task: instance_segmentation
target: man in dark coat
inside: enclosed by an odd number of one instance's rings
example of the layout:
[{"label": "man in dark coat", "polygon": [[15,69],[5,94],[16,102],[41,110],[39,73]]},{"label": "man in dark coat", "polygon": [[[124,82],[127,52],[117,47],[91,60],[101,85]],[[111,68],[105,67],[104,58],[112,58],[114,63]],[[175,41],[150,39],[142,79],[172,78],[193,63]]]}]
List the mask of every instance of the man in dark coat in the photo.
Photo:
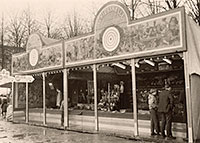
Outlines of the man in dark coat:
[{"label": "man in dark coat", "polygon": [[163,89],[159,94],[158,113],[159,112],[161,116],[161,134],[163,138],[166,137],[165,132],[165,128],[166,126],[167,136],[169,138],[175,139],[174,138],[172,135],[172,130],[171,132],[172,124],[172,118],[173,102],[173,97],[171,93],[171,87],[170,89],[169,85],[165,85],[164,91]]}]

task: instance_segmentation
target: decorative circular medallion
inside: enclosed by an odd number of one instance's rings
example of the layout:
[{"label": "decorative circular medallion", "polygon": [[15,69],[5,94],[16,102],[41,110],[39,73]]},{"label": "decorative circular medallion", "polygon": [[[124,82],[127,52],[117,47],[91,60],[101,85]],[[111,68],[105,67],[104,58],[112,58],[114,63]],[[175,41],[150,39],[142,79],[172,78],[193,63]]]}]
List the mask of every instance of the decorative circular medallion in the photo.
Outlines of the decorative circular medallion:
[{"label": "decorative circular medallion", "polygon": [[102,40],[104,49],[110,52],[111,52],[117,48],[120,42],[120,34],[117,28],[113,27],[109,27],[108,30],[107,28],[103,34]]},{"label": "decorative circular medallion", "polygon": [[39,56],[38,51],[36,49],[32,49],[29,56],[29,61],[31,65],[31,66],[35,66],[37,64]]}]

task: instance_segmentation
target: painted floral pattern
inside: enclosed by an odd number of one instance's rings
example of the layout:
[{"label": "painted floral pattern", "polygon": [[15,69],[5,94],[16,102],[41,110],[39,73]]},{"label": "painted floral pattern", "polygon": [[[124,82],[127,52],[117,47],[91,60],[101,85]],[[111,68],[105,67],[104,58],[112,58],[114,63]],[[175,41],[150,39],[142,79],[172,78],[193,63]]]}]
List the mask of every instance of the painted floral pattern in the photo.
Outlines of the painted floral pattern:
[{"label": "painted floral pattern", "polygon": [[[177,47],[181,47],[183,40],[181,40],[182,36],[181,21],[181,12],[160,17],[148,20],[138,23],[133,23],[127,26],[126,24],[120,25],[111,25],[116,27],[120,34],[120,40],[119,44],[117,48],[110,52],[105,50],[102,43],[102,37],[104,32],[106,28],[101,31],[96,31],[95,35],[90,35],[70,41],[66,41],[64,45],[64,54],[62,47],[62,42],[56,45],[48,47],[43,48],[39,50],[39,60],[35,66],[31,66],[29,62],[29,53],[22,54],[17,56],[13,56],[13,72],[16,73],[22,71],[30,71],[40,69],[45,69],[43,70],[59,68],[63,67],[69,63],[80,61],[84,61],[94,59],[102,59],[100,58],[122,55],[144,51],[155,50],[159,49]],[[63,65],[63,59],[64,60],[65,65]],[[63,56],[65,53],[65,59]]]},{"label": "painted floral pattern", "polygon": [[174,14],[176,15],[161,18],[141,23],[137,24],[133,24],[127,27],[121,28],[124,29],[120,31],[121,38],[120,40],[120,44],[118,47],[118,49],[112,52],[108,52],[104,50],[103,49],[101,38],[101,33],[100,35],[97,39],[96,44],[97,42],[96,48],[97,46],[97,58],[101,58],[110,56],[128,54],[126,53],[138,52],[148,50],[171,47],[180,46],[181,42],[180,37],[181,37],[180,30],[180,15],[178,14]]}]

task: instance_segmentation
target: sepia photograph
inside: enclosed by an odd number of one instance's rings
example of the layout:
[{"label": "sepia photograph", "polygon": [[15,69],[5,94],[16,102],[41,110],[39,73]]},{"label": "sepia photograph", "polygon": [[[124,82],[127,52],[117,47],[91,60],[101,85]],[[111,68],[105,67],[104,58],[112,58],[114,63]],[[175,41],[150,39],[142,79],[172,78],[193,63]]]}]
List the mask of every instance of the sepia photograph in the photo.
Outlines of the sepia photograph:
[{"label": "sepia photograph", "polygon": [[200,143],[200,90],[199,86],[200,82],[200,0],[0,0],[0,131],[0,143]]}]

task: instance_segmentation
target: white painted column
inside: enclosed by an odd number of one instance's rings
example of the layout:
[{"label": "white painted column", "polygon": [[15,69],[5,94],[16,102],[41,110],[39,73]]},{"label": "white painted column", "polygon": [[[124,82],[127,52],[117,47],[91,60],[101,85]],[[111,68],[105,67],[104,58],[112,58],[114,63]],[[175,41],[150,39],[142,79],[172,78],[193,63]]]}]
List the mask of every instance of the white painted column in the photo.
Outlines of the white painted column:
[{"label": "white painted column", "polygon": [[95,64],[93,66],[93,74],[94,88],[94,105],[95,119],[95,130],[98,131],[99,129],[98,112],[97,103],[98,105],[97,101],[98,97],[97,99],[97,68]]},{"label": "white painted column", "polygon": [[46,94],[45,89],[46,91],[45,84],[45,74],[43,71],[42,75],[43,83],[43,125],[46,125]]},{"label": "white painted column", "polygon": [[15,83],[15,108],[18,108],[18,94],[19,96],[18,91],[18,83]]},{"label": "white painted column", "polygon": [[14,103],[15,105],[14,101],[15,97],[14,99],[14,82],[12,82],[12,87],[11,91],[12,99],[11,98],[12,102],[12,115],[14,121],[14,107],[15,107]]},{"label": "white painted column", "polygon": [[25,117],[26,121],[24,122],[28,123],[29,121],[29,107],[28,102],[29,104],[28,95],[28,82],[26,82],[26,116],[25,114],[26,119]]},{"label": "white painted column", "polygon": [[135,60],[133,59],[131,59],[131,66],[132,80],[132,89],[133,103],[133,112],[134,126],[134,135],[137,136],[139,135],[138,126],[138,122],[137,107],[137,103],[136,88],[136,80],[135,65]]},{"label": "white painted column", "polygon": [[69,126],[69,120],[68,105],[68,71],[69,70],[65,69],[63,71],[63,87],[64,101],[64,128],[68,128]]},{"label": "white painted column", "polygon": [[193,139],[193,134],[192,119],[192,106],[191,99],[190,84],[191,84],[190,81],[190,76],[188,72],[188,54],[189,53],[185,52],[183,54],[184,63],[184,67],[185,81],[185,85],[186,99],[187,111],[187,115],[188,131],[188,141],[189,143],[193,143],[194,142]]}]

